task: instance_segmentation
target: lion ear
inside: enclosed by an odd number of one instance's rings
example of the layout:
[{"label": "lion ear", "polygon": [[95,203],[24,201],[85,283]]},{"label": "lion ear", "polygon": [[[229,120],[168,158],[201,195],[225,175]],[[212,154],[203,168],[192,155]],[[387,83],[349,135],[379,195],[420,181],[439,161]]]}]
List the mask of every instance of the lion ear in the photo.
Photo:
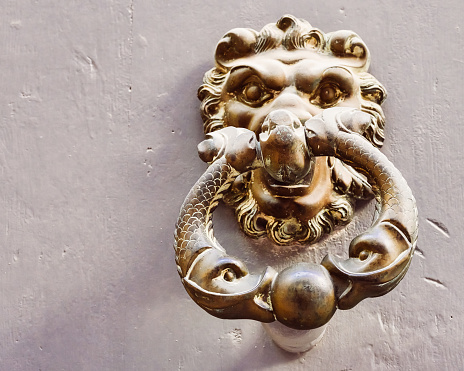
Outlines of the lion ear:
[{"label": "lion ear", "polygon": [[370,60],[370,54],[366,45],[356,33],[346,30],[340,30],[327,34],[328,42],[327,44],[328,48],[333,55],[345,59],[347,65],[352,67],[359,68],[363,71],[368,71]]},{"label": "lion ear", "polygon": [[346,164],[334,157],[328,157],[327,159],[329,167],[332,171],[332,180],[336,188],[343,194],[348,194],[359,199],[371,199],[374,195],[371,187],[364,176],[359,173],[350,166]]},{"label": "lion ear", "polygon": [[225,70],[231,66],[232,62],[240,58],[246,57],[254,54],[254,47],[256,43],[258,33],[254,29],[237,28],[228,32],[219,42],[216,48],[215,56],[216,64],[220,69]]}]

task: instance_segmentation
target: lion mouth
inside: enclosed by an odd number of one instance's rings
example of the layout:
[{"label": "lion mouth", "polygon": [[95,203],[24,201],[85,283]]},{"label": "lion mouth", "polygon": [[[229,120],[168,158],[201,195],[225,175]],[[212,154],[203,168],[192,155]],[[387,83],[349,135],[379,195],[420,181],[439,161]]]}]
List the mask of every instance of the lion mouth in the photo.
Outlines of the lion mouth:
[{"label": "lion mouth", "polygon": [[316,166],[312,164],[310,172],[303,179],[296,183],[284,183],[279,181],[275,179],[263,168],[255,170],[254,180],[261,183],[268,192],[273,195],[280,198],[295,198],[300,197],[306,194],[311,189],[314,172],[313,168]]},{"label": "lion mouth", "polygon": [[314,157],[310,152],[306,143],[304,128],[297,116],[288,110],[281,109],[270,112],[264,120],[259,138],[263,166],[268,175],[268,184],[276,190],[300,190],[309,186],[308,177],[314,167]]},{"label": "lion mouth", "polygon": [[310,185],[308,184],[297,184],[287,185],[273,184],[269,184],[270,186],[271,187],[275,189],[293,189],[298,190],[302,189],[309,188]]}]

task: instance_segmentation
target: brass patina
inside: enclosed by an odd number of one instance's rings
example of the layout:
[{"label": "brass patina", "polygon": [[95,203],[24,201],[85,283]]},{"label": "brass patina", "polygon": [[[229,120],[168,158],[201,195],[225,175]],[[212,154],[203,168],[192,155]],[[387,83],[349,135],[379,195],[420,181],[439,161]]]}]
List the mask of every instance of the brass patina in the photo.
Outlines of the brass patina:
[{"label": "brass patina", "polygon": [[[284,16],[275,24],[266,25],[260,32],[249,29],[233,29],[222,38],[216,49],[216,67],[207,73],[199,94],[207,139],[199,144],[199,155],[210,166],[192,188],[182,205],[175,232],[176,261],[183,284],[194,301],[212,315],[222,318],[247,318],[267,322],[277,320],[294,329],[314,329],[326,324],[337,309],[350,309],[365,298],[383,295],[395,287],[407,271],[417,242],[417,211],[414,198],[402,175],[378,149],[383,143],[384,116],[380,106],[386,94],[381,84],[367,72],[370,59],[368,49],[360,38],[351,31],[339,31],[327,34],[292,16]],[[254,237],[266,235],[277,244],[316,242],[324,233],[329,233],[335,225],[348,222],[352,218],[354,198],[376,198],[378,204],[376,219],[371,227],[351,242],[348,259],[343,260],[328,254],[320,264],[302,263],[291,266],[279,273],[270,267],[261,274],[250,274],[242,261],[229,255],[213,236],[212,213],[221,199],[236,208],[237,219],[246,233]]]}]

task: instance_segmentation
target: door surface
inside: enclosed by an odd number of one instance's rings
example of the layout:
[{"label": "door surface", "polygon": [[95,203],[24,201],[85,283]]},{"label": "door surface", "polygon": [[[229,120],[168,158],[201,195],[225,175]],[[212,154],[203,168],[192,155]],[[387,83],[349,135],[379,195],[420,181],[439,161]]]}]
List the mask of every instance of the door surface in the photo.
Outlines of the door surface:
[{"label": "door surface", "polygon": [[[420,2],[404,1],[271,1],[264,3],[245,0],[230,2],[204,1],[117,0],[70,2],[2,0],[1,8],[0,176],[3,184],[0,193],[0,370],[459,370],[464,366],[463,263],[464,259],[462,218],[464,166],[462,103],[464,76],[464,2],[453,0]],[[350,311],[337,311],[319,345],[306,354],[289,354],[274,345],[259,323],[245,320],[229,321],[214,318],[196,306],[183,289],[174,265],[173,230],[181,202],[206,166],[196,155],[196,145],[204,138],[196,93],[205,72],[213,66],[214,47],[223,34],[236,26],[258,29],[290,12],[326,32],[349,28],[362,36],[372,54],[371,71],[390,93],[383,107],[386,115],[386,141],[382,150],[405,176],[417,199],[420,221],[418,248],[408,273],[396,289],[384,297],[365,300]],[[216,236],[229,251],[242,256],[253,269],[269,264],[279,268],[292,257],[290,252],[271,253],[268,240],[251,240],[243,236],[230,209],[221,206],[214,218]],[[299,259],[319,261],[328,251],[345,252],[351,239],[371,224],[373,203],[359,203],[354,221],[317,245],[299,249]]]}]

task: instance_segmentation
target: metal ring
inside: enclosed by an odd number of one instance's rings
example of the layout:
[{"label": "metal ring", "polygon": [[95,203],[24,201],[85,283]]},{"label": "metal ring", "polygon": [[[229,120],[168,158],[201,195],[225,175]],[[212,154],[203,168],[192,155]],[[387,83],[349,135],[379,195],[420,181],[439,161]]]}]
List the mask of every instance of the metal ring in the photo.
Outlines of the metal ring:
[{"label": "metal ring", "polygon": [[[383,295],[395,287],[407,271],[416,245],[418,224],[416,204],[411,191],[401,174],[387,158],[365,138],[357,133],[359,126],[369,124],[366,114],[358,110],[343,108],[331,108],[305,122],[303,129],[307,149],[315,156],[334,156],[366,175],[378,201],[377,218],[369,229],[351,242],[348,259],[343,260],[328,254],[320,264],[302,263],[291,266],[279,273],[270,267],[260,275],[249,273],[245,265],[238,259],[228,256],[225,250],[213,236],[212,214],[219,201],[237,176],[247,170],[266,166],[263,151],[266,139],[265,135],[258,138],[251,130],[229,127],[213,132],[199,147],[200,157],[212,163],[189,192],[182,206],[176,226],[175,241],[176,262],[184,287],[195,302],[210,314],[222,318],[245,318],[268,322],[276,320],[294,329],[314,329],[327,323],[337,309],[350,309],[365,298]],[[290,111],[279,116],[279,120],[295,120]]]}]

